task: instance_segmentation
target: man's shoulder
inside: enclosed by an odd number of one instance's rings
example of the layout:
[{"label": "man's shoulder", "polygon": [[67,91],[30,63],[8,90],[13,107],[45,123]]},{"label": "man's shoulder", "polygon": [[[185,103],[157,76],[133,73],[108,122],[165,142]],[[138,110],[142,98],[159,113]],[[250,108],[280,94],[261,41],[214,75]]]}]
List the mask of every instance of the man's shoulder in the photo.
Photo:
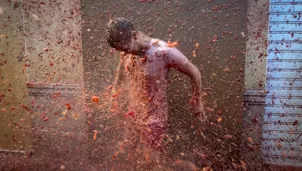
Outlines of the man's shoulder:
[{"label": "man's shoulder", "polygon": [[159,51],[162,50],[168,50],[169,48],[168,43],[162,40],[153,38],[151,41],[151,43],[152,47]]}]

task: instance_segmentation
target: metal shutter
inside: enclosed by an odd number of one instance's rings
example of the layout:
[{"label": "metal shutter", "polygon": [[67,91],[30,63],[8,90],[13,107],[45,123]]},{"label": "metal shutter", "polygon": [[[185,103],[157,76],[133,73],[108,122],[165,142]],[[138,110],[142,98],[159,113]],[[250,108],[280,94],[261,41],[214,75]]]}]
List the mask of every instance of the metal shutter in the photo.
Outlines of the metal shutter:
[{"label": "metal shutter", "polygon": [[302,92],[302,9],[302,0],[270,0],[269,17],[269,38],[267,64],[267,81],[266,85],[267,90],[262,137],[262,148],[264,163],[280,165],[285,165],[302,166]]}]

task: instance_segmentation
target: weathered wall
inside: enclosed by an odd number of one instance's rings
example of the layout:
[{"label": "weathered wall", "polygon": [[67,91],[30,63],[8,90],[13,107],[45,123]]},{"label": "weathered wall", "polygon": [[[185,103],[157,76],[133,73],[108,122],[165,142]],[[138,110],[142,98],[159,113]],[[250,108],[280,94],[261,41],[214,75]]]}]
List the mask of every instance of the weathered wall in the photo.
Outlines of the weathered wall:
[{"label": "weathered wall", "polygon": [[[198,129],[191,127],[191,115],[188,109],[189,94],[191,89],[189,78],[173,71],[170,75],[171,82],[168,94],[170,101],[169,126],[169,134],[174,143],[166,148],[173,158],[180,158],[191,161],[200,166],[213,166],[216,170],[240,167],[231,163],[240,163],[239,154],[241,136],[243,91],[246,31],[246,0],[233,0],[199,1],[195,0],[181,1],[176,0],[168,1],[140,1],[136,0],[124,1],[100,1],[84,0],[83,5],[83,42],[85,87],[91,95],[101,92],[113,82],[114,72],[117,65],[118,53],[111,52],[104,38],[105,32],[104,27],[106,22],[112,17],[125,17],[133,20],[138,29],[150,36],[164,40],[178,41],[178,47],[202,72],[203,86],[207,94],[205,98],[206,108],[210,123],[199,123]],[[111,155],[112,151],[110,147],[118,140],[111,136],[115,133],[114,129],[109,130],[105,132],[92,150],[92,160],[99,163],[112,163]],[[95,114],[93,128],[101,131],[105,128],[116,128],[111,123],[97,118],[110,115],[109,112],[100,112]],[[192,50],[197,50],[197,56],[193,57]],[[196,49],[195,43],[199,43],[199,49]],[[181,137],[178,142],[177,136]]]},{"label": "weathered wall", "polygon": [[67,1],[59,0],[43,1],[29,0],[24,2],[23,6],[25,13],[24,19],[26,39],[25,49],[29,66],[27,67],[28,77],[28,84],[27,84],[29,99],[28,107],[31,113],[31,130],[32,148],[35,156],[49,160],[55,157],[57,160],[75,162],[85,158],[85,154],[84,144],[86,136],[86,122],[84,110],[83,89],[83,67],[82,54],[80,1]]},{"label": "weathered wall", "polygon": [[[70,2],[62,1],[6,1],[2,0],[0,8],[1,22],[0,38],[1,42],[0,56],[1,81],[2,79],[0,96],[1,104],[1,139],[0,148],[7,149],[23,150],[36,149],[29,147],[29,139],[33,142],[38,142],[33,144],[38,149],[42,149],[40,145],[56,147],[55,143],[50,143],[49,139],[71,133],[78,133],[83,139],[85,130],[85,119],[83,109],[84,104],[82,99],[83,77],[82,47],[81,40],[81,22],[80,1],[74,1]],[[71,108],[66,116],[61,114],[67,109],[66,104],[70,104]],[[31,138],[29,133],[30,127],[31,122],[32,134]],[[47,153],[52,151],[43,149]],[[64,139],[71,139],[68,136]],[[41,137],[40,134],[47,135]]]},{"label": "weathered wall", "polygon": [[262,160],[261,145],[263,117],[266,91],[265,92],[266,76],[266,63],[267,51],[268,29],[268,16],[269,0],[260,0],[258,1],[248,1],[248,14],[247,18],[248,22],[247,24],[248,32],[248,40],[246,44],[245,76],[245,109],[243,117],[243,138],[244,142],[243,153],[242,153],[245,160],[248,165],[248,170],[262,170]]},{"label": "weathered wall", "polygon": [[257,1],[249,1],[248,4],[248,18],[247,16],[248,39],[246,43],[246,47],[247,51],[245,63],[245,89],[265,89],[266,71],[267,43],[268,35],[268,16],[269,0],[259,0]]},{"label": "weathered wall", "polygon": [[0,151],[10,150],[23,151],[28,149],[30,144],[29,132],[30,126],[30,114],[21,106],[27,103],[26,86],[27,77],[26,66],[26,60],[19,61],[17,58],[22,51],[24,44],[22,9],[19,2],[11,2],[4,0],[0,0]]},{"label": "weathered wall", "polygon": [[81,39],[81,14],[79,1],[75,1],[69,2],[60,0],[44,1],[39,1],[31,0],[29,1],[24,1],[24,6],[26,13],[25,21],[26,23],[26,27],[27,53],[29,54],[30,66],[28,70],[29,74],[29,81],[32,82],[50,84],[48,83],[69,84],[82,84],[83,77],[82,76],[83,68],[81,54],[82,50]]}]

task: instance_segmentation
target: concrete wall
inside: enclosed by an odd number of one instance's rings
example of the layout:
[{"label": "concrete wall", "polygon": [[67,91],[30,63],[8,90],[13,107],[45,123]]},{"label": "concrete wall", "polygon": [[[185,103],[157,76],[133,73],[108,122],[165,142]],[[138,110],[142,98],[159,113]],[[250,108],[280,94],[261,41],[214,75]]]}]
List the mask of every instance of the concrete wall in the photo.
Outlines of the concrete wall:
[{"label": "concrete wall", "polygon": [[26,59],[20,60],[17,57],[24,57],[23,49],[24,45],[23,23],[22,8],[20,2],[10,2],[5,0],[1,0],[0,3],[0,72],[0,151],[10,150],[21,151],[28,150],[30,143],[29,133],[30,127],[30,113],[24,108],[21,106],[27,104],[26,84],[27,78]]},{"label": "concrete wall", "polygon": [[26,33],[26,39],[27,43],[26,47],[29,58],[31,67],[29,67],[29,81],[36,83],[44,83],[48,84],[52,83],[65,84],[83,84],[83,78],[82,74],[83,70],[82,56],[81,25],[81,14],[79,1],[63,1],[59,0],[47,1],[24,1],[24,6],[26,13],[25,19],[26,25],[25,29]]},{"label": "concrete wall", "polygon": [[[59,169],[61,164],[71,168],[85,161],[86,152],[85,145],[87,134],[86,116],[84,110],[83,74],[81,21],[80,1],[47,0],[39,1],[34,0],[22,1],[11,1],[1,0],[0,7],[1,23],[0,38],[1,44],[0,51],[1,87],[0,94],[5,94],[4,99],[1,95],[0,148],[11,149],[25,149],[28,156],[33,156],[33,159],[24,161],[22,157],[10,160],[0,157],[2,159],[0,163],[6,163],[6,168],[13,167],[17,168],[21,166],[20,170],[32,170],[31,167],[36,166],[42,170],[53,168],[54,169]],[[16,106],[15,110],[11,112],[11,106]],[[10,162],[19,163],[11,166]],[[17,61],[17,57],[20,52],[21,54]],[[22,131],[26,128],[27,134]],[[24,104],[22,108],[20,104]],[[6,83],[2,82],[8,80]]]},{"label": "concrete wall", "polygon": [[260,145],[261,145],[262,129],[263,118],[266,90],[265,92],[266,76],[266,64],[267,50],[268,28],[268,16],[269,0],[260,0],[258,1],[248,1],[248,14],[247,18],[248,22],[247,24],[248,32],[248,40],[246,46],[245,75],[245,109],[243,117],[243,140],[244,145],[242,155],[248,165],[249,170],[262,170],[262,157]]},{"label": "concrete wall", "polygon": [[26,42],[25,47],[29,64],[28,71],[28,82],[29,106],[31,110],[32,136],[33,145],[32,148],[36,155],[53,158],[54,157],[65,159],[69,158],[72,162],[72,158],[76,157],[80,158],[85,152],[81,145],[85,139],[86,128],[85,119],[83,93],[83,69],[82,52],[81,29],[81,22],[80,1],[62,1],[58,0],[48,1],[37,1],[31,0],[29,1],[24,1],[23,7],[25,12],[25,16],[24,20],[25,24]]},{"label": "concrete wall", "polygon": [[248,39],[246,45],[247,55],[246,53],[245,68],[245,89],[265,89],[266,71],[267,44],[268,28],[268,16],[269,0],[260,0],[256,1],[248,1],[248,18],[247,16]]}]

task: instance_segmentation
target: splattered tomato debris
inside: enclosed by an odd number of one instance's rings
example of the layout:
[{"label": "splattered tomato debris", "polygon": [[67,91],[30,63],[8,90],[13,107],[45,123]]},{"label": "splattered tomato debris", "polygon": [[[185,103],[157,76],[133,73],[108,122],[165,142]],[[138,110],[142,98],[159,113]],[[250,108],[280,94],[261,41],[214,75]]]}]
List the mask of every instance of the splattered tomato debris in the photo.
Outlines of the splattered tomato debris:
[{"label": "splattered tomato debris", "polygon": [[92,96],[91,101],[97,103],[99,103],[99,97],[97,96]]},{"label": "splattered tomato debris", "polygon": [[7,81],[8,83],[8,79],[4,80],[6,81],[3,81],[2,85],[4,85]]},{"label": "splattered tomato debris", "polygon": [[31,111],[26,105],[22,104],[21,107],[26,110],[29,111]]},{"label": "splattered tomato debris", "polygon": [[93,140],[96,140],[97,138],[98,131],[96,130],[94,130],[93,133]]},{"label": "splattered tomato debris", "polygon": [[217,35],[214,35],[212,42],[215,42],[213,43],[217,42]]},{"label": "splattered tomato debris", "polygon": [[47,117],[42,117],[42,121],[46,122],[47,121],[50,119]]},{"label": "splattered tomato debris", "polygon": [[124,114],[124,117],[131,116],[129,117],[134,117],[134,115],[135,115],[133,111],[129,112],[128,112]]},{"label": "splattered tomato debris", "polygon": [[247,139],[249,143],[253,143],[253,139],[250,137],[247,138]]},{"label": "splattered tomato debris", "polygon": [[52,96],[52,98],[58,98],[56,97],[60,96],[61,93],[59,91],[58,93],[54,93]]},{"label": "splattered tomato debris", "polygon": [[223,138],[228,139],[232,139],[232,135],[227,134],[229,135],[224,135]]},{"label": "splattered tomato debris", "polygon": [[66,109],[70,110],[71,109],[71,105],[67,103],[67,104],[64,105],[68,108]]},{"label": "splattered tomato debris", "polygon": [[119,153],[118,151],[113,155],[112,159],[115,159]]},{"label": "splattered tomato debris", "polygon": [[120,95],[120,91],[118,91],[114,93],[113,92],[112,97],[114,97],[115,98],[119,96]]},{"label": "splattered tomato debris", "polygon": [[171,48],[178,46],[178,42],[176,41],[177,42],[172,42],[168,41],[168,47],[173,47]]},{"label": "splattered tomato debris", "polygon": [[80,115],[76,113],[71,116],[73,116],[75,120],[77,120],[79,116]]},{"label": "splattered tomato debris", "polygon": [[230,68],[225,68],[224,70],[225,72],[229,72],[230,70]]}]

